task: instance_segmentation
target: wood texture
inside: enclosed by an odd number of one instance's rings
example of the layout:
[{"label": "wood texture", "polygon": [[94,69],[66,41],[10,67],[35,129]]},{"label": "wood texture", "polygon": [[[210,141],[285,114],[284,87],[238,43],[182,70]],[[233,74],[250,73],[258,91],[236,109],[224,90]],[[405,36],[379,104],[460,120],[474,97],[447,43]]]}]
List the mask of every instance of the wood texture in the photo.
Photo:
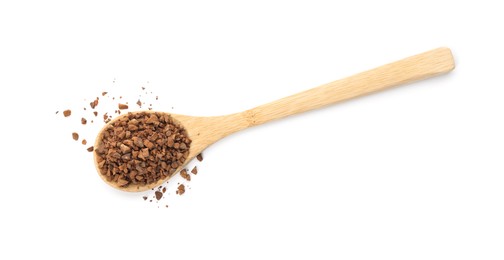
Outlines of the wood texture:
[{"label": "wood texture", "polygon": [[339,80],[266,104],[247,111],[245,112],[245,116],[251,119],[253,124],[261,124],[268,121],[311,110],[353,98],[389,88],[449,72],[454,68],[454,63],[451,52],[448,48],[439,48],[392,63]]},{"label": "wood texture", "polygon": [[[243,112],[224,116],[206,117],[200,117],[172,114],[170,115],[180,122],[186,129],[192,141],[188,158],[186,163],[192,159],[210,145],[230,134],[249,127],[265,123],[269,121],[315,109],[389,88],[446,73],[454,69],[455,65],[450,49],[446,48],[439,48],[423,53],[370,70],[308,90],[278,100]],[[116,188],[126,191],[144,191],[160,185],[167,180],[165,179],[146,186],[137,186],[131,185],[126,188],[118,187],[113,183],[109,183],[99,174],[105,182]],[[186,165],[179,167],[180,171]],[[100,131],[97,140],[101,137]]]}]

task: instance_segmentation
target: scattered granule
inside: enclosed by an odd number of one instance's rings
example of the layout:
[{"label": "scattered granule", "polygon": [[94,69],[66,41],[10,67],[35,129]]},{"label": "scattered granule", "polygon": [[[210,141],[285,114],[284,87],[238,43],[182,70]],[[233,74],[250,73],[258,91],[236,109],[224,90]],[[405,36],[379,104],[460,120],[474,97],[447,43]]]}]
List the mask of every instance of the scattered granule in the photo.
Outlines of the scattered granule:
[{"label": "scattered granule", "polygon": [[99,98],[97,97],[94,101],[90,102],[90,107],[93,109],[97,106],[99,102]]},{"label": "scattered granule", "polygon": [[87,144],[87,140],[85,139],[83,139],[82,142],[83,145],[86,145]]},{"label": "scattered granule", "polygon": [[97,110],[96,112],[95,110],[93,113],[95,116],[95,118],[98,114]]},{"label": "scattered granule", "polygon": [[58,114],[60,112],[58,111],[57,110],[55,114]]},{"label": "scattered granule", "polygon": [[170,206],[166,205],[164,206],[167,208]]},{"label": "scattered granule", "polygon": [[176,194],[181,195],[183,195],[185,192],[185,188],[184,184],[180,184],[177,189]]},{"label": "scattered granule", "polygon": [[156,100],[158,100],[158,96],[156,96]]},{"label": "scattered granule", "polygon": [[82,109],[86,111],[86,107],[85,107]]},{"label": "scattered granule", "polygon": [[64,110],[63,113],[64,117],[67,117],[71,115],[71,110]]},{"label": "scattered granule", "polygon": [[105,113],[103,116],[104,121],[106,121],[108,118],[108,113]]},{"label": "scattered granule", "polygon": [[163,197],[163,193],[159,191],[157,191],[155,192],[156,196],[156,199],[159,200]]},{"label": "scattered granule", "polygon": [[88,153],[89,152],[93,152],[94,151],[94,147],[92,146],[91,146],[87,148]]},{"label": "scattered granule", "polygon": [[84,118],[81,118],[81,124],[85,125],[87,122],[88,121]]},{"label": "scattered granule", "polygon": [[145,90],[145,87],[142,87],[142,90]]},{"label": "scattered granule", "polygon": [[127,109],[128,109],[128,105],[119,103],[118,106],[118,107],[120,110]]},{"label": "scattered granule", "polygon": [[140,108],[142,107],[142,103],[139,99],[136,103]]},{"label": "scattered granule", "polygon": [[163,187],[162,192],[163,193],[167,192],[166,191],[166,187]]},{"label": "scattered granule", "polygon": [[187,180],[188,181],[189,181],[191,180],[191,176],[187,173],[187,169],[184,169],[180,171],[180,173],[181,177]]},{"label": "scattered granule", "polygon": [[198,171],[197,166],[193,166],[195,167],[191,170],[191,174],[192,173],[195,175],[197,175]]},{"label": "scattered granule", "polygon": [[102,96],[104,96],[109,92],[102,92]]},{"label": "scattered granule", "polygon": [[148,197],[147,196],[143,196],[143,199],[146,200],[147,200]]},{"label": "scattered granule", "polygon": [[196,156],[197,160],[201,162],[203,160],[203,156],[201,152],[200,154],[199,154]]},{"label": "scattered granule", "polygon": [[72,137],[76,142],[79,138],[79,137],[78,133],[74,132],[72,133]]},{"label": "scattered granule", "polygon": [[151,113],[143,112],[131,113],[115,121],[104,129],[101,136],[98,137],[98,145],[96,151],[98,167],[102,175],[110,182],[117,182],[120,178],[128,182],[121,182],[120,186],[125,187],[132,183],[141,186],[151,184],[174,174],[179,166],[183,164],[187,158],[191,141],[188,137],[186,130],[172,119],[170,115],[162,113]]}]

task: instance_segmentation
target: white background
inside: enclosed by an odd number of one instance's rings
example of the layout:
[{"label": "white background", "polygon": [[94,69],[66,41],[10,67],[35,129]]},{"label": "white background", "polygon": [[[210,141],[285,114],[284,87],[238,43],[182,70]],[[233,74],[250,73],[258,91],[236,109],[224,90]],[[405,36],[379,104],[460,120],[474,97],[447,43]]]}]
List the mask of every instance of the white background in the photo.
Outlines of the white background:
[{"label": "white background", "polygon": [[[92,259],[276,259],[504,259],[504,127],[502,114],[504,110],[502,12],[497,1],[354,1],[345,4],[337,1],[185,1],[89,1],[74,3],[67,1],[1,1],[0,6],[0,77],[2,121],[0,259]],[[199,173],[184,196],[169,195],[166,201],[170,206],[142,201],[141,195],[118,192],[102,182],[94,170],[92,155],[71,139],[70,132],[77,131],[89,139],[99,131],[99,124],[83,128],[79,123],[82,107],[104,90],[133,97],[143,85],[161,98],[154,108],[188,115],[220,115],[244,110],[315,86],[440,46],[451,47],[458,67],[449,75],[402,87],[260,126],[232,135],[207,149]],[[76,112],[68,119],[54,113],[70,107]]]}]

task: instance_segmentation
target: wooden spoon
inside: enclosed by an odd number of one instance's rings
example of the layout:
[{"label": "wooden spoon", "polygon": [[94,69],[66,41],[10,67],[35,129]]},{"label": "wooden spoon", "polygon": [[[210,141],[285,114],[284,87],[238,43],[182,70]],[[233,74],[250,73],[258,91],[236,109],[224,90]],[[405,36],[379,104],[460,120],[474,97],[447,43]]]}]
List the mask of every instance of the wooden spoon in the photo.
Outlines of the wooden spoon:
[{"label": "wooden spoon", "polygon": [[[454,61],[450,49],[446,48],[439,48],[410,57],[367,71],[289,96],[270,103],[259,106],[255,108],[238,113],[223,116],[201,117],[173,114],[169,114],[175,119],[186,129],[189,137],[192,141],[186,163],[203,151],[208,146],[232,133],[277,119],[311,110],[381,90],[446,73],[454,69]],[[160,185],[170,177],[164,178],[152,184],[141,186],[130,183],[128,187],[120,187],[114,182],[109,182],[100,172],[97,162],[97,154],[94,152],[95,165],[102,179],[115,188],[125,191],[144,191]],[[103,132],[103,128],[98,135],[95,147],[99,146]],[[109,123],[126,115],[122,115]],[[177,169],[181,170],[184,164]]]}]

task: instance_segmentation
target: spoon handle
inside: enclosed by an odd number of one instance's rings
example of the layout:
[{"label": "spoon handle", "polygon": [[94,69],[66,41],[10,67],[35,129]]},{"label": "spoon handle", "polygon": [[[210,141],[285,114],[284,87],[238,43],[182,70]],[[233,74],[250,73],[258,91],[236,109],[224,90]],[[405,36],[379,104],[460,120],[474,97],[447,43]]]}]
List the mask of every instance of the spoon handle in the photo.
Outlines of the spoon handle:
[{"label": "spoon handle", "polygon": [[455,65],[451,52],[449,48],[438,48],[433,50],[413,56],[370,70],[339,80],[311,89],[257,107],[246,111],[243,114],[247,119],[249,126],[261,124],[273,120],[315,109],[332,104],[392,87],[413,82],[446,73],[454,69]]}]

